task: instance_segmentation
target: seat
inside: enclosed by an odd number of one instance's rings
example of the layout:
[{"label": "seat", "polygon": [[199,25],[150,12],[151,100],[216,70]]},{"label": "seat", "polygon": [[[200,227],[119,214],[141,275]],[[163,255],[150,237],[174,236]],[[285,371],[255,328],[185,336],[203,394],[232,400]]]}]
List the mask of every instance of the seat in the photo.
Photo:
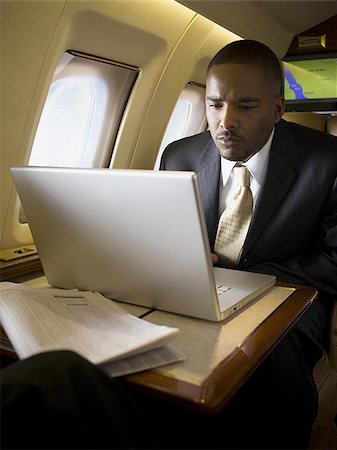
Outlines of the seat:
[{"label": "seat", "polygon": [[283,114],[283,118],[288,121],[294,122],[305,126],[325,132],[326,130],[326,119],[324,115],[317,114],[309,112],[303,112],[299,113],[291,112]]}]

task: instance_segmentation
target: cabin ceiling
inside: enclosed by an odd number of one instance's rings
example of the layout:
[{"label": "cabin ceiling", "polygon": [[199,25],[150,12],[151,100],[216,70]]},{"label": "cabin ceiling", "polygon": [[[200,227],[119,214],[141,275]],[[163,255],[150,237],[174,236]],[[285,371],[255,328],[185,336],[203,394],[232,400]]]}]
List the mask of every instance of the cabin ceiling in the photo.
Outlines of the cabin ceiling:
[{"label": "cabin ceiling", "polygon": [[337,14],[337,0],[315,0],[275,1],[271,0],[265,1],[252,1],[238,0],[234,1],[224,0],[175,0],[180,3],[218,24],[226,28],[245,39],[255,39],[263,42],[271,47],[281,59],[285,55],[290,45],[293,38],[298,34],[305,31],[314,26]]}]

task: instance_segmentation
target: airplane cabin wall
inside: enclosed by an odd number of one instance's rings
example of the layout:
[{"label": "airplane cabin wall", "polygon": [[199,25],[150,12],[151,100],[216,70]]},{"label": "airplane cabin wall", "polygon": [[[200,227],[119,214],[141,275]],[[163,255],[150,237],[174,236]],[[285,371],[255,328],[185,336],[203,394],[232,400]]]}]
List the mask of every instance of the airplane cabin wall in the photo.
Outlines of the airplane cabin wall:
[{"label": "airplane cabin wall", "polygon": [[140,72],[123,117],[115,145],[110,167],[117,168],[152,168],[167,124],[178,97],[187,82],[204,83],[207,64],[215,53],[225,44],[239,37],[172,0],[95,1],[59,1],[55,2],[33,1],[14,1],[1,3],[2,25],[2,54],[3,62],[1,94],[3,111],[2,116],[3,121],[2,146],[1,232],[0,248],[10,248],[33,242],[27,225],[18,223],[19,204],[9,170],[10,166],[27,164],[35,133],[55,68],[61,55],[68,50],[75,50],[140,68]]}]

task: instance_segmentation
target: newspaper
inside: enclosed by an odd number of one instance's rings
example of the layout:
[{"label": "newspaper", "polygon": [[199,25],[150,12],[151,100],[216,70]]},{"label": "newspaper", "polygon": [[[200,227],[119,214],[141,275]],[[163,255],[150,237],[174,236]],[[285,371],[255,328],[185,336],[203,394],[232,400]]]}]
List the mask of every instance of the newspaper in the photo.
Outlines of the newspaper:
[{"label": "newspaper", "polygon": [[[23,359],[38,353],[55,350],[72,350],[95,364],[101,365],[113,377],[166,364],[184,359],[184,356],[169,344],[180,331],[176,328],[153,324],[130,314],[112,300],[106,298],[97,292],[48,288],[37,288],[10,282],[1,282],[0,287],[0,321],[18,357]],[[137,358],[133,356],[142,354]]]}]

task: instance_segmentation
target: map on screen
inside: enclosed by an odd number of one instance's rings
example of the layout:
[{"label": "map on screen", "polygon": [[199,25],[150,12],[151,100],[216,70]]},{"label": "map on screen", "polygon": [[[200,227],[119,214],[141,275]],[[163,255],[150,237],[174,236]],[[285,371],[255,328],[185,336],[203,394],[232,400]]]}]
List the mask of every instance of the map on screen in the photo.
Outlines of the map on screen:
[{"label": "map on screen", "polygon": [[325,58],[320,59],[316,59],[284,62],[285,82],[285,100],[299,100],[322,99],[332,99],[337,98],[337,58]]}]

